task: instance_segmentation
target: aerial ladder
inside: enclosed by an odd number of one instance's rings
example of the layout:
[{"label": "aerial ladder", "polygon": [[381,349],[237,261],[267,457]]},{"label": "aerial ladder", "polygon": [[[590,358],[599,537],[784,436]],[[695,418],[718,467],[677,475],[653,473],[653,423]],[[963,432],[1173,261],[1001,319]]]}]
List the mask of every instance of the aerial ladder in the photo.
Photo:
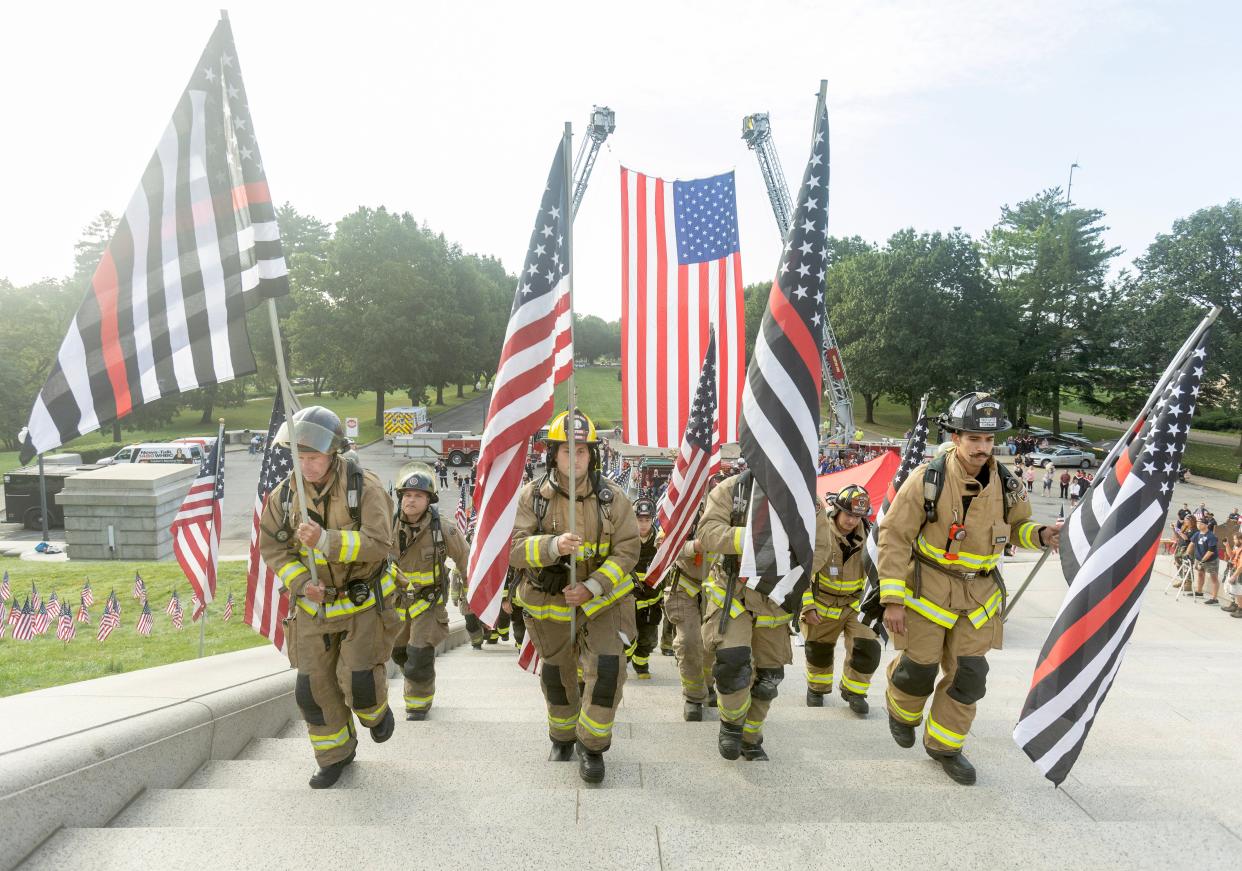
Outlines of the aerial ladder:
[{"label": "aerial ladder", "polygon": [[[769,117],[768,113],[757,113],[744,117],[742,127],[742,138],[750,149],[756,153],[778,227],[783,239],[788,231],[794,209],[779,158],[772,141]],[[844,444],[853,440],[855,431],[851,388],[845,370],[835,334],[825,310],[821,357],[825,394],[830,400],[834,421],[829,439]]]},{"label": "aerial ladder", "polygon": [[615,113],[607,106],[593,106],[589,122],[576,157],[573,170],[574,184],[572,207],[575,217],[585,193],[586,188],[601,146],[608,136],[615,131]]}]

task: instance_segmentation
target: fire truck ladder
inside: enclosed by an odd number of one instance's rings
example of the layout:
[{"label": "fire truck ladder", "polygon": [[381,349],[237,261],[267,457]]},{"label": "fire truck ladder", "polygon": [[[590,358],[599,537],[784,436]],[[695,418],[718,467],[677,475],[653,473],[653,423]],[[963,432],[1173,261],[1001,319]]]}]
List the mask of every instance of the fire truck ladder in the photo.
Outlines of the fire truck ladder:
[{"label": "fire truck ladder", "polygon": [[[782,239],[788,231],[793,212],[789,189],[772,139],[768,113],[757,113],[744,117],[741,137],[756,155]],[[822,355],[823,377],[825,395],[829,397],[835,423],[831,435],[832,440],[845,443],[853,440],[855,432],[851,388],[844,367],[835,333],[825,311]]]},{"label": "fire truck ladder", "polygon": [[576,216],[601,146],[608,136],[615,131],[615,113],[608,106],[594,106],[574,164],[573,173],[574,177],[573,212]]}]

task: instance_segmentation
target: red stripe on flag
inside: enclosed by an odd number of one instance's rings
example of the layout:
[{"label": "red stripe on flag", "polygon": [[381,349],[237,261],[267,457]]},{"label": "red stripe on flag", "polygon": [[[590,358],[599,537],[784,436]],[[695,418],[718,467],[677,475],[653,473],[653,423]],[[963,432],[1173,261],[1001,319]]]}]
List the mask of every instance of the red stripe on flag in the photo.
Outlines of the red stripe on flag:
[{"label": "red stripe on flag", "polygon": [[[656,179],[654,204],[656,233],[656,315],[657,319],[656,328],[657,344],[655,350],[657,365],[656,394],[658,444],[668,437],[669,428],[668,415],[669,398],[668,319],[668,280],[667,239],[668,233],[664,205],[664,179]],[[684,365],[685,346],[681,345],[677,350],[677,355]],[[678,383],[685,384],[685,377]],[[648,388],[652,385],[643,382]]]},{"label": "red stripe on flag", "polygon": [[240,211],[247,209],[250,205],[270,202],[271,198],[269,189],[265,180],[261,180],[234,187],[232,191],[232,197],[234,209]]},{"label": "red stripe on flag", "polygon": [[775,322],[791,343],[809,372],[812,372],[818,385],[822,376],[819,345],[812,337],[801,317],[792,306],[781,290],[778,282],[774,281],[770,295],[769,305]]},{"label": "red stripe on flag", "polygon": [[640,322],[645,328],[639,331],[637,351],[638,357],[636,362],[639,387],[639,396],[637,420],[638,443],[647,443],[650,439],[646,409],[647,405],[642,396],[643,392],[650,387],[647,370],[648,354],[647,331],[650,325],[644,323],[645,313],[647,309],[647,250],[646,225],[647,205],[646,176],[639,174],[635,183],[637,223],[637,281],[636,310],[639,314]]},{"label": "red stripe on flag", "polygon": [[1132,470],[1133,465],[1132,460],[1129,455],[1128,447],[1120,451],[1115,467],[1118,486],[1122,485]]},{"label": "red stripe on flag", "polygon": [[1109,620],[1113,617],[1133,592],[1150,567],[1156,554],[1159,542],[1155,541],[1122,582],[1077,621],[1065,630],[1034,673],[1031,684],[1032,689],[1046,677],[1055,671]]},{"label": "red stripe on flag", "polygon": [[120,331],[118,319],[118,276],[110,249],[105,249],[92,281],[92,287],[100,313],[100,334],[102,355],[113,391],[117,418],[125,416],[132,410],[132,399],[129,390],[123,351],[120,344]]}]

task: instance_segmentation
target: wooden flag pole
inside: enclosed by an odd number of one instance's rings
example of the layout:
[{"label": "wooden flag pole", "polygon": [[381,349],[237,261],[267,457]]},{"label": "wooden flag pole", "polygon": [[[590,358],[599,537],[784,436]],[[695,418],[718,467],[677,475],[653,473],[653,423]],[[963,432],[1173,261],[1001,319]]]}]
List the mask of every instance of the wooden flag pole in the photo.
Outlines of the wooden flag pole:
[{"label": "wooden flag pole", "polygon": [[[567,270],[567,292],[569,303],[570,355],[570,372],[567,383],[568,413],[565,419],[569,457],[567,528],[571,534],[576,534],[576,425],[577,399],[575,379],[574,350],[573,260],[572,255],[572,228],[573,220],[572,213],[564,216],[565,236],[565,262]],[[572,167],[570,159],[572,140],[572,123],[567,121],[564,126],[562,154],[565,190],[568,191],[572,180]],[[577,550],[570,554],[568,590],[577,587],[576,565]],[[577,623],[576,618],[578,608],[574,605],[570,611],[570,644],[575,644]]]}]

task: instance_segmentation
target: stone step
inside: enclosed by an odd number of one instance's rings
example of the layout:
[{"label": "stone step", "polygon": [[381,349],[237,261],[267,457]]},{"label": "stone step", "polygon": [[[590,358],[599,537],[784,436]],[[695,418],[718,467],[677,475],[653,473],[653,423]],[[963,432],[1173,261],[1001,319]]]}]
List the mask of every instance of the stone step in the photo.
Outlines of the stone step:
[{"label": "stone step", "polygon": [[[1095,823],[1079,820],[1052,822],[1015,820],[981,829],[976,822],[904,822],[900,803],[871,825],[832,825],[822,812],[813,819],[787,824],[764,818],[759,826],[747,821],[739,804],[730,823],[655,824],[631,819],[607,824],[550,819],[536,830],[502,821],[447,826],[433,830],[395,814],[391,824],[381,826],[317,825],[276,829],[225,827],[168,827],[59,830],[23,865],[23,869],[108,868],[152,867],[168,871],[201,871],[205,867],[265,869],[304,867],[388,867],[425,868],[502,866],[507,869],[571,867],[641,871],[708,867],[717,871],[824,867],[828,854],[847,858],[851,869],[885,869],[906,864],[917,854],[920,869],[1067,867],[1132,871],[1137,868],[1193,868],[1199,871],[1236,868],[1240,841],[1216,821]],[[292,814],[290,808],[269,808],[272,817]],[[659,809],[641,809],[658,819]]]}]

